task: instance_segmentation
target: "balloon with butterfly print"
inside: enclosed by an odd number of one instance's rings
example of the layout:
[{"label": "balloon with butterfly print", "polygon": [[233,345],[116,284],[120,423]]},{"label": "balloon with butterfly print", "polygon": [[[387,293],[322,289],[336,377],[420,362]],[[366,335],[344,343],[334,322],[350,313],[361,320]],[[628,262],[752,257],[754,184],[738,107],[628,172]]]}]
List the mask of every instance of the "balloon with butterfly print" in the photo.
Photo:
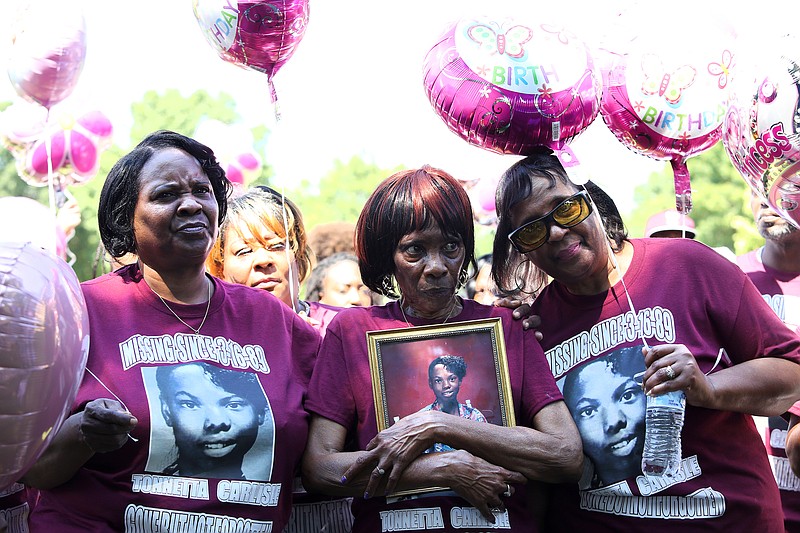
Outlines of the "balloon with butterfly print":
[{"label": "balloon with butterfly print", "polygon": [[729,96],[729,87],[734,73],[735,59],[730,40],[723,30],[710,24],[702,36],[702,42],[695,42],[689,35],[680,43],[652,38],[637,38],[631,41],[629,50],[618,54],[608,54],[609,60],[603,63],[603,93],[600,113],[605,124],[622,144],[636,153],[658,160],[670,161],[673,172],[677,210],[687,214],[692,208],[690,174],[685,160],[710,148],[719,141]]},{"label": "balloon with butterfly print", "polygon": [[576,37],[561,28],[536,21],[525,21],[508,18],[475,17],[462,19],[450,25],[426,55],[423,68],[423,81],[426,94],[433,108],[450,130],[471,144],[493,152],[504,154],[527,155],[543,146],[558,150],[568,149],[567,144],[582,132],[599,114],[601,79],[586,45]]}]

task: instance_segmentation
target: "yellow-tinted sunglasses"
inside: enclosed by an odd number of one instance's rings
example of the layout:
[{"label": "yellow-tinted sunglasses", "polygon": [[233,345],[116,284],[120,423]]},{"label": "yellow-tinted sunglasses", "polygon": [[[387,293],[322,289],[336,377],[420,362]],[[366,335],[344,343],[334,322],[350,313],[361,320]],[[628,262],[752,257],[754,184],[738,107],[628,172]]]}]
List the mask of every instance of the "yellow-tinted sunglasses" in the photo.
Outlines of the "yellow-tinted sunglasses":
[{"label": "yellow-tinted sunglasses", "polygon": [[527,222],[510,233],[508,237],[514,247],[521,255],[533,251],[549,241],[550,233],[550,228],[553,223],[563,228],[570,228],[584,221],[592,212],[591,204],[587,191],[581,191],[576,194],[565,199],[547,214],[537,219]]}]

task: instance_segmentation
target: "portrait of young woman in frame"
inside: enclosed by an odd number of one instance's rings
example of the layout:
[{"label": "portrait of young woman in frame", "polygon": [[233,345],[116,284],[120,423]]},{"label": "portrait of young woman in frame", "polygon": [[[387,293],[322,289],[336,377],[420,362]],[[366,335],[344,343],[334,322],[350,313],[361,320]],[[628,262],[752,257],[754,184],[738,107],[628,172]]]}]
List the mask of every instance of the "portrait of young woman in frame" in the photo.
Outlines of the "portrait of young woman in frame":
[{"label": "portrait of young woman in frame", "polygon": [[[516,424],[500,319],[494,318],[449,324],[367,332],[371,374],[378,428],[379,432],[408,415],[423,410],[437,410],[476,421],[512,427]],[[437,443],[424,453],[450,451],[454,449],[444,444]],[[423,492],[440,488],[432,487],[412,492]]]}]

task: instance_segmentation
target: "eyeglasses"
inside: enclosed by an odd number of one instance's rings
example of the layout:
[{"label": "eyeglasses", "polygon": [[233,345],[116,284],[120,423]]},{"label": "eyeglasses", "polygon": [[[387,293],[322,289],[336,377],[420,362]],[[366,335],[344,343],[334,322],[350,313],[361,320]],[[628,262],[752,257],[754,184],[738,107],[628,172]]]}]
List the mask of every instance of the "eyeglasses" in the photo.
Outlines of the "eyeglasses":
[{"label": "eyeglasses", "polygon": [[521,254],[531,252],[549,241],[551,224],[555,224],[563,228],[570,228],[582,222],[592,213],[591,203],[586,191],[582,191],[560,202],[556,207],[544,216],[526,223],[510,233],[508,237],[515,249]]}]

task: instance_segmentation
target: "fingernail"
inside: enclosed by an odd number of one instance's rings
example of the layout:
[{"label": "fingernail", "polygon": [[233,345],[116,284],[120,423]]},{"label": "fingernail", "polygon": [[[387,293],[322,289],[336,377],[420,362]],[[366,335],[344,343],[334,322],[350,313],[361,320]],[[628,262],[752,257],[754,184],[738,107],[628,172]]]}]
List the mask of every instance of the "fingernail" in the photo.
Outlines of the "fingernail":
[{"label": "fingernail", "polygon": [[346,484],[347,480],[346,476],[343,475],[341,478],[341,482],[342,484]]}]

